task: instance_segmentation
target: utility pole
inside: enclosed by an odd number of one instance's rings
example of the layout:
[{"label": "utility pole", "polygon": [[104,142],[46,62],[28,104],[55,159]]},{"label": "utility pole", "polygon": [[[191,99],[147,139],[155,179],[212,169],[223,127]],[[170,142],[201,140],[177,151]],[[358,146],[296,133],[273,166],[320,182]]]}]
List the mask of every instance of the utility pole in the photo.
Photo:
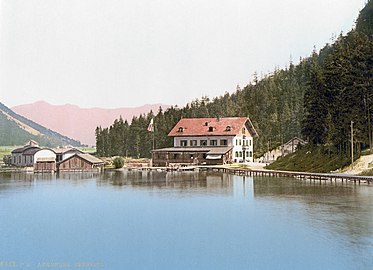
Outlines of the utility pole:
[{"label": "utility pole", "polygon": [[351,123],[351,162],[352,168],[353,170],[354,155],[353,139],[353,126],[354,122],[352,120]]},{"label": "utility pole", "polygon": [[152,145],[152,150],[155,150],[155,133],[153,130],[153,135],[152,142],[153,140]]}]

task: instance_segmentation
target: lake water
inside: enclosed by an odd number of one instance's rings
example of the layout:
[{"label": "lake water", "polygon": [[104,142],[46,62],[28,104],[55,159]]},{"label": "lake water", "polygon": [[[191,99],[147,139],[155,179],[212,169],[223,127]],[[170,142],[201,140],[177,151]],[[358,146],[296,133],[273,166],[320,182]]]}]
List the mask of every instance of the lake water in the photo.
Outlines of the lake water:
[{"label": "lake water", "polygon": [[246,177],[214,173],[198,173],[132,172],[120,171],[101,174],[62,174],[58,176],[25,174],[0,174],[0,269],[201,269],[373,269],[373,186],[360,186],[351,184],[310,182],[286,178]]}]

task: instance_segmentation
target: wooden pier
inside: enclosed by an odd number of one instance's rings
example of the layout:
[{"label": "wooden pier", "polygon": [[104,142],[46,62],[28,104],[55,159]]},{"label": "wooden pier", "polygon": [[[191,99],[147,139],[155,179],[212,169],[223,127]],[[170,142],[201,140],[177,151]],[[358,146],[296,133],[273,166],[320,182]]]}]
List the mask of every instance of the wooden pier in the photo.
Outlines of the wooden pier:
[{"label": "wooden pier", "polygon": [[278,177],[286,177],[297,178],[307,180],[314,180],[336,182],[336,181],[347,182],[352,182],[360,184],[362,183],[371,184],[373,181],[373,176],[360,176],[344,174],[318,173],[298,172],[290,171],[268,170],[260,170],[240,169],[232,168],[214,167],[216,168],[210,167],[198,167],[202,170],[221,172],[226,173],[230,173],[238,175],[249,176],[255,176]]},{"label": "wooden pier", "polygon": [[230,168],[222,166],[188,166],[186,167],[146,167],[138,168],[136,169],[151,171],[155,170],[158,171],[191,171],[195,170],[216,172],[227,173],[244,176],[281,177],[288,177],[314,181],[326,181],[335,182],[339,181],[343,183],[344,182],[351,182],[360,184],[363,183],[370,185],[373,181],[373,176],[360,176],[344,174],[320,173],[297,172],[291,171],[286,171],[258,169],[250,169]]}]

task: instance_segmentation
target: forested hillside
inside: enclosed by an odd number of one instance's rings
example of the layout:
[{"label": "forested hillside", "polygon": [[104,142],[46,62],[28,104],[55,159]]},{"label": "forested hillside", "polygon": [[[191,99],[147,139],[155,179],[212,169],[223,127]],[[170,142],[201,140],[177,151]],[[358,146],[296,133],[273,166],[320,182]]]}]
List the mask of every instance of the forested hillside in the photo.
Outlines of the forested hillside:
[{"label": "forested hillside", "polygon": [[361,12],[356,24],[356,28],[346,35],[340,35],[333,44],[327,45],[318,52],[314,50],[310,57],[303,59],[296,66],[291,63],[284,69],[277,69],[272,73],[260,78],[254,75],[254,80],[242,89],[238,87],[234,93],[227,93],[211,100],[207,97],[196,99],[183,108],[172,107],[164,111],[153,112],[133,119],[131,123],[119,119],[109,128],[97,127],[96,132],[97,151],[99,155],[124,155],[136,157],[149,157],[152,144],[152,133],[146,131],[150,121],[154,116],[156,148],[172,146],[172,140],[166,136],[181,117],[206,117],[249,116],[259,134],[255,144],[255,151],[257,156],[269,147],[274,147],[296,136],[302,137],[315,144],[324,144],[334,151],[348,153],[348,144],[350,121],[354,122],[355,133],[357,141],[356,148],[360,149],[370,144],[372,140],[371,123],[372,102],[373,94],[372,85],[373,45],[372,41],[373,25],[373,2],[369,1],[366,6]]},{"label": "forested hillside", "polygon": [[304,98],[304,107],[305,115],[302,124],[302,133],[311,143],[324,145],[334,152],[349,153],[350,149],[351,123],[353,121],[353,128],[356,153],[360,154],[361,149],[372,145],[372,120],[371,113],[373,109],[373,22],[372,18],[373,12],[373,2],[369,1],[366,7],[362,10],[358,19],[356,29],[345,36],[340,36],[331,48],[331,52],[322,63],[316,61],[316,54],[311,60],[309,71],[309,79]]}]

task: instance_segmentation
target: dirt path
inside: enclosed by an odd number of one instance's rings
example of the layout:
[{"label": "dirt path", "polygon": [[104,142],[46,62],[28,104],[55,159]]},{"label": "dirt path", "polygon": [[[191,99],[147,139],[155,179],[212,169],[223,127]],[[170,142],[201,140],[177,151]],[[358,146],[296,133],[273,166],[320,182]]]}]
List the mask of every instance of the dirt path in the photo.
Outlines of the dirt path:
[{"label": "dirt path", "polygon": [[[341,170],[341,172],[349,174],[358,174],[366,170],[373,168],[373,154],[371,155],[361,156],[359,159],[354,162],[353,167],[353,169],[351,165]],[[369,167],[369,164],[371,164],[371,167]]]}]

